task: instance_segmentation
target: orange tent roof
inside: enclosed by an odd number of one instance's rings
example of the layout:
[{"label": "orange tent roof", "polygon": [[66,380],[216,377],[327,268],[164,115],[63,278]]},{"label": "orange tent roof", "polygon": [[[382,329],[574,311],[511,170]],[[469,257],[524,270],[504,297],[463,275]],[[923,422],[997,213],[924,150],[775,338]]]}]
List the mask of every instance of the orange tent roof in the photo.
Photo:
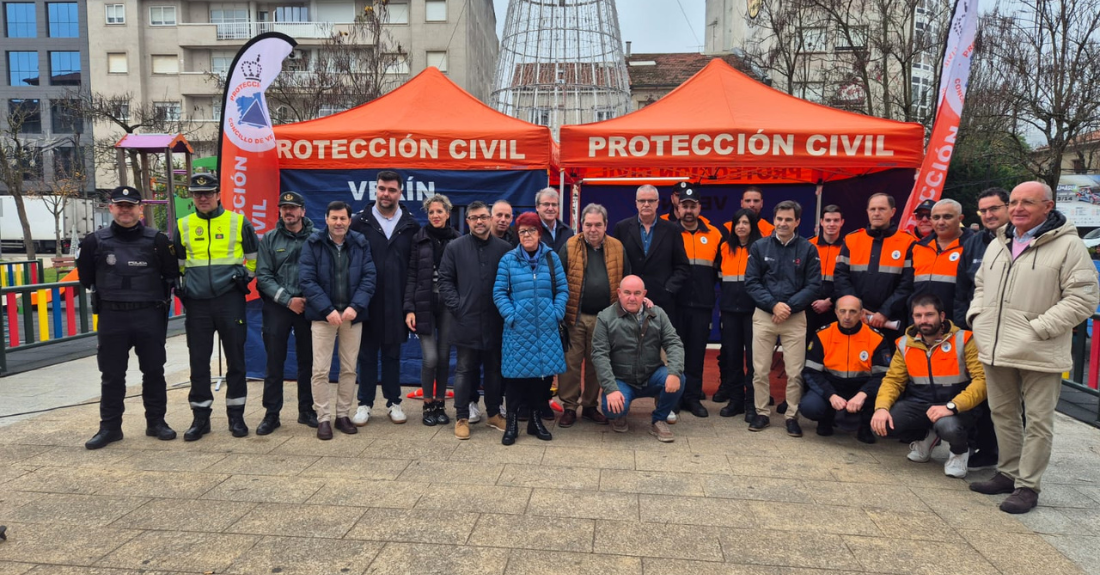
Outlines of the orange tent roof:
[{"label": "orange tent roof", "polygon": [[924,129],[920,124],[899,122],[843,111],[801,100],[759,83],[716,58],[703,69],[659,101],[627,115],[598,123],[561,126],[561,164],[570,175],[590,180],[597,178],[643,178],[684,179],[722,183],[788,183],[830,181],[893,168],[918,168],[923,157]]},{"label": "orange tent roof", "polygon": [[436,68],[429,67],[400,87],[377,99],[347,111],[305,122],[274,126],[280,169],[375,169],[385,167],[412,169],[488,170],[545,169],[550,165],[552,137],[548,128],[528,123],[500,113],[487,106],[455,84]]}]

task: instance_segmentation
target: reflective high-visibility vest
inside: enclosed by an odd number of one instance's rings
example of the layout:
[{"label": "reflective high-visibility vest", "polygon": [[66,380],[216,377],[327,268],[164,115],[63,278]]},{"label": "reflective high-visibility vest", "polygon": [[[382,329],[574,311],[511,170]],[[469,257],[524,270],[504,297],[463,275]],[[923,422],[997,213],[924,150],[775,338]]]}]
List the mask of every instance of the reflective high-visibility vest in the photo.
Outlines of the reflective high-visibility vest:
[{"label": "reflective high-visibility vest", "polygon": [[842,238],[838,238],[836,242],[831,244],[824,243],[820,235],[809,239],[810,243],[816,246],[818,250],[821,263],[822,278],[824,282],[832,283],[834,279],[834,274],[836,265],[840,252],[843,241]]},{"label": "reflective high-visibility vest", "polygon": [[713,307],[715,300],[715,285],[717,281],[718,254],[724,237],[718,228],[707,224],[700,220],[695,231],[682,230],[681,235],[691,271],[687,285],[683,287],[678,295],[678,300],[681,304],[693,307]]},{"label": "reflective high-visibility vest", "polygon": [[956,238],[946,249],[940,250],[934,235],[928,243],[918,243],[913,246],[914,288],[913,295],[928,293],[936,294],[941,301],[943,310],[949,319],[954,317],[954,302],[958,271],[963,250],[962,238]]},{"label": "reflective high-visibility vest", "polygon": [[856,334],[848,335],[840,331],[839,322],[834,322],[822,328],[815,333],[820,344],[823,357],[822,365],[808,358],[805,366],[841,379],[850,379],[870,376],[874,373],[886,373],[886,367],[873,365],[875,352],[883,340],[883,335],[864,325]]},{"label": "reflective high-visibility vest", "polygon": [[246,221],[242,215],[222,209],[220,214],[208,219],[192,214],[178,220],[179,240],[184,249],[184,253],[177,253],[183,278],[182,282],[189,297],[212,298],[222,294],[233,288],[234,276],[245,272],[249,277],[254,276],[256,265],[256,253],[245,253],[243,242],[243,231]]},{"label": "reflective high-visibility vest", "polygon": [[906,344],[909,336],[903,336],[897,340],[898,352],[903,355],[909,379],[906,389],[906,393],[918,400],[933,403],[941,403],[949,401],[966,387],[970,380],[966,364],[965,347],[972,337],[972,332],[965,330],[957,330],[953,335],[928,350]]}]

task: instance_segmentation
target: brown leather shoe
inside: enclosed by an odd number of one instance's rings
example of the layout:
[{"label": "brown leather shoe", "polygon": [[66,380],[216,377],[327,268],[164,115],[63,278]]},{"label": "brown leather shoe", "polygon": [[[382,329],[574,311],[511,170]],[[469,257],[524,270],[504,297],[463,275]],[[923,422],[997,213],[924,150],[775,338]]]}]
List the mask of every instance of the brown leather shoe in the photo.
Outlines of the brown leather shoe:
[{"label": "brown leather shoe", "polygon": [[576,423],[577,417],[576,411],[572,409],[565,409],[558,423],[558,427],[563,428],[567,428],[572,426]]},{"label": "brown leather shoe", "polygon": [[584,407],[581,413],[581,417],[597,424],[604,425],[608,424],[608,419],[595,407]]},{"label": "brown leather shoe", "polygon": [[989,495],[1013,493],[1015,489],[1014,484],[1014,480],[998,471],[992,478],[984,481],[974,482],[970,484],[969,489],[976,492]]},{"label": "brown leather shoe", "polygon": [[1037,506],[1038,494],[1039,493],[1029,488],[1018,488],[1011,495],[1002,502],[999,508],[1004,512],[1012,514],[1021,514],[1026,513]]},{"label": "brown leather shoe", "polygon": [[332,427],[330,422],[326,420],[327,421],[320,421],[318,425],[317,431],[317,435],[318,439],[323,440],[331,440],[333,437]]},{"label": "brown leather shoe", "polygon": [[346,434],[357,434],[357,428],[347,416],[336,418],[334,427],[338,430]]}]

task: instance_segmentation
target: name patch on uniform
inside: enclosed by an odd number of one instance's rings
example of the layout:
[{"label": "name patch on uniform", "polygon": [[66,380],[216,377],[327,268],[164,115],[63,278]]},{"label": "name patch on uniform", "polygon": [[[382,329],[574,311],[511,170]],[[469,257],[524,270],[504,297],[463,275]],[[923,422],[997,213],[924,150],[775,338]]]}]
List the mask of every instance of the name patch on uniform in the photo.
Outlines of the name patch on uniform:
[{"label": "name patch on uniform", "polygon": [[222,240],[220,239],[224,239],[224,235],[219,233],[215,235],[215,239]]},{"label": "name patch on uniform", "polygon": [[131,267],[147,267],[148,263],[144,261],[130,261],[126,264]]}]

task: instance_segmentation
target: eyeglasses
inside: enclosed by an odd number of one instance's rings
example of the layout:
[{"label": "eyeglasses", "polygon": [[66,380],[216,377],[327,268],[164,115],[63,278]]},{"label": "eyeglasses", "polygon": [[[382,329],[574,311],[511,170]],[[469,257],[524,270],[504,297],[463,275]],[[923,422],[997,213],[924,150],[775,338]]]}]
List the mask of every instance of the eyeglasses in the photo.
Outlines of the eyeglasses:
[{"label": "eyeglasses", "polygon": [[930,219],[931,217],[930,213],[916,213],[918,214],[914,214],[915,219],[920,220],[926,219]]},{"label": "eyeglasses", "polygon": [[660,200],[656,199],[637,199],[636,202],[640,204],[653,204],[658,202]]},{"label": "eyeglasses", "polygon": [[215,196],[218,193],[214,191],[198,191],[190,193],[193,198],[207,198]]},{"label": "eyeglasses", "polygon": [[477,216],[469,215],[466,220],[473,222],[480,222],[487,221],[491,219],[491,215],[481,215]]},{"label": "eyeglasses", "polygon": [[538,233],[538,230],[531,228],[525,228],[517,230],[517,235],[522,236],[534,235]]},{"label": "eyeglasses", "polygon": [[996,212],[1006,207],[1005,203],[999,205],[991,206],[987,208],[979,209],[977,211],[979,215],[986,215],[987,213],[991,213]]}]

